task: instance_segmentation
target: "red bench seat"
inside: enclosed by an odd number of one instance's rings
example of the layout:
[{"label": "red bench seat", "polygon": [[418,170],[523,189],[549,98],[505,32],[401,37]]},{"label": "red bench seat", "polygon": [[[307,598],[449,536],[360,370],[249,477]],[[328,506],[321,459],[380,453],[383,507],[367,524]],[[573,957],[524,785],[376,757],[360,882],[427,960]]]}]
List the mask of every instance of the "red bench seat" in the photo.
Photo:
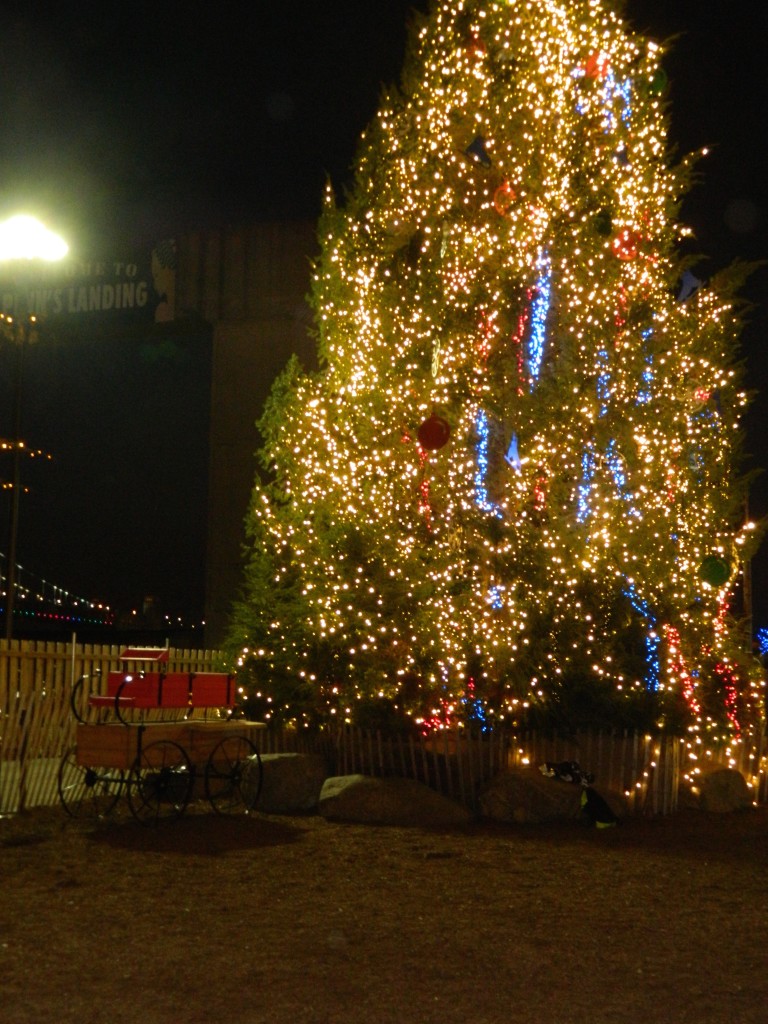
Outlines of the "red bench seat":
[{"label": "red bench seat", "polygon": [[109,707],[131,709],[173,709],[214,708],[231,709],[235,703],[235,677],[226,673],[212,672],[193,673],[181,672],[116,672],[108,672],[106,693],[89,696],[89,705],[98,708]]}]

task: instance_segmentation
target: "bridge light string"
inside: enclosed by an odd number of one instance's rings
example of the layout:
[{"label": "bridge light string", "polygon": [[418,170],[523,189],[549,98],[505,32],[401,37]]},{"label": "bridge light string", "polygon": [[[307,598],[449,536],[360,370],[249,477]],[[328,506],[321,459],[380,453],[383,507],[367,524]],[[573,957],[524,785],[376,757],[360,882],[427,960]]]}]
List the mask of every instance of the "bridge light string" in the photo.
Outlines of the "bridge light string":
[{"label": "bridge light string", "polygon": [[[104,624],[110,623],[114,618],[114,613],[108,604],[83,597],[38,576],[17,563],[17,574],[15,583],[17,598],[17,611],[20,615],[51,619],[60,619],[68,621],[97,621]],[[4,572],[0,574],[3,596],[7,595],[7,576]],[[0,558],[3,562],[7,561],[5,553],[0,552]]]}]

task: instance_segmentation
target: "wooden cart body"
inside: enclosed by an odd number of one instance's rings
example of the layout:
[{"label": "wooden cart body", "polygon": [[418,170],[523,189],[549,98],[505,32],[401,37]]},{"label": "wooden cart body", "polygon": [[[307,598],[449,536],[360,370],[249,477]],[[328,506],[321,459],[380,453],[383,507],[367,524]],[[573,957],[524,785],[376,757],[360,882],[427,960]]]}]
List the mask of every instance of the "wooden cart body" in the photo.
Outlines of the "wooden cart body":
[{"label": "wooden cart body", "polygon": [[265,727],[263,723],[223,719],[175,722],[157,722],[128,726],[118,723],[92,724],[81,723],[77,725],[76,742],[76,760],[80,766],[111,768],[129,771],[143,753],[151,765],[153,745],[161,741],[176,743],[184,749],[192,765],[205,766],[224,739],[242,737],[255,742],[257,731]]},{"label": "wooden cart body", "polygon": [[[85,676],[73,686],[71,706],[78,721],[75,746],[65,753],[59,771],[59,796],[66,812],[73,816],[102,816],[110,812],[121,795],[126,795],[135,818],[152,824],[162,816],[179,816],[190,800],[204,794],[216,812],[252,811],[261,789],[262,767],[255,741],[256,732],[266,725],[231,716],[236,702],[234,675],[221,672],[166,672],[167,648],[131,648],[120,655],[126,669],[107,675],[106,692],[86,696]],[[98,722],[87,721],[96,714]]]}]

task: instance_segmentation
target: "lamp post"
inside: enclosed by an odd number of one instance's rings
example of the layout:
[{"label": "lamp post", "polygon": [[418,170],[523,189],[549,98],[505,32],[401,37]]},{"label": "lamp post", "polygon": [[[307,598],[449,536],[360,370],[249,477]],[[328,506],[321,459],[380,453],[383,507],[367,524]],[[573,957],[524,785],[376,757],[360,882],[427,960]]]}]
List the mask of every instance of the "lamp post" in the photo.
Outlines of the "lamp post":
[{"label": "lamp post", "polygon": [[[23,378],[25,350],[30,340],[30,332],[37,319],[29,310],[29,303],[21,287],[20,310],[13,310],[13,316],[3,316],[4,333],[16,345],[16,365],[14,389],[12,437],[10,442],[12,458],[11,493],[6,561],[5,636],[8,641],[13,638],[13,620],[16,592],[17,549],[21,486],[21,459],[25,446],[22,436]],[[39,262],[51,262],[63,258],[68,251],[68,246],[61,238],[34,218],[23,214],[15,216],[0,224],[0,264],[10,264],[23,281],[24,272]]]}]

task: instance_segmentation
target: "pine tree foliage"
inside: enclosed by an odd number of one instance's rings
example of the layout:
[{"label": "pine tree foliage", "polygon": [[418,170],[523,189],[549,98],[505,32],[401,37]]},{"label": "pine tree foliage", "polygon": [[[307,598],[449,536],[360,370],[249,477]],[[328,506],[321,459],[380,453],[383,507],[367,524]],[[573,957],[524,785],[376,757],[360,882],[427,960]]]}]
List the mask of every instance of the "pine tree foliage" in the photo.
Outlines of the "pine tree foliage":
[{"label": "pine tree foliage", "polygon": [[256,484],[249,519],[251,557],[244,593],[235,610],[231,637],[254,691],[288,717],[326,713],[357,719],[376,701],[428,725],[457,718],[510,718],[531,707],[596,724],[666,720],[696,728],[750,729],[761,714],[763,690],[728,610],[758,530],[744,519],[740,424],[748,399],[737,358],[740,312],[733,282],[697,282],[679,250],[688,232],[678,219],[680,200],[690,186],[695,157],[675,165],[668,150],[663,47],[635,34],[603,0],[435,0],[429,16],[415,23],[400,86],[383,96],[378,115],[362,136],[353,188],[340,204],[328,187],[313,282],[320,371],[306,374],[293,361],[276,384],[261,423],[265,477]]}]

